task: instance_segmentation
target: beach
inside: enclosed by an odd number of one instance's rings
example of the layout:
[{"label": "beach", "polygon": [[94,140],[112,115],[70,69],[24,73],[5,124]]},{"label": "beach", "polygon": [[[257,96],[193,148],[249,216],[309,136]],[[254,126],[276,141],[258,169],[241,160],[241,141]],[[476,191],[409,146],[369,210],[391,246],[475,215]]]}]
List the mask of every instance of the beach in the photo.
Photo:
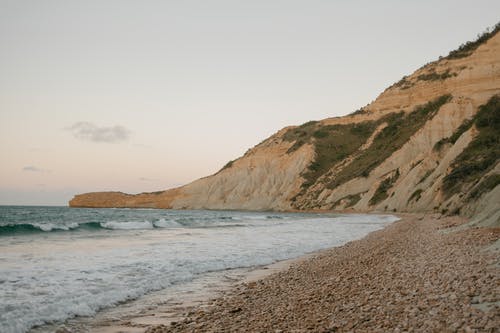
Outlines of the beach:
[{"label": "beach", "polygon": [[[256,268],[276,263],[283,265],[283,260],[298,258],[316,251],[342,245],[382,228],[399,218],[392,215],[320,213],[305,213],[230,211],[127,209],[79,209],[64,207],[0,206],[0,333],[52,333],[61,328],[71,332],[93,332],[125,325],[129,331],[144,332],[149,326],[178,320],[184,312],[182,308],[204,299],[217,297],[220,290],[230,289]],[[269,273],[271,268],[261,270]]]},{"label": "beach", "polygon": [[443,217],[439,215],[409,215],[400,215],[402,219],[361,239],[350,242],[345,245],[318,252],[303,260],[295,261],[270,275],[237,284],[227,290],[222,290],[217,297],[200,302],[195,305],[179,308],[178,319],[168,324],[152,326],[147,329],[147,333],[172,332],[498,332],[500,325],[500,287],[499,244],[500,228],[459,228],[467,221],[460,217]]}]

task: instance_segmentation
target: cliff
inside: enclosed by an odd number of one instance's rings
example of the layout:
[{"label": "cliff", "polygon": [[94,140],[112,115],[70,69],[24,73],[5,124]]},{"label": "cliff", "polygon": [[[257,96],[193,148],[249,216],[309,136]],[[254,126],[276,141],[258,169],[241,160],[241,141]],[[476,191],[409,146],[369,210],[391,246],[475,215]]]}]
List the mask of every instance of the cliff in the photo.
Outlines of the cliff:
[{"label": "cliff", "polygon": [[498,224],[500,219],[500,164],[500,37],[498,24],[494,31],[464,45],[447,56],[424,66],[385,90],[374,102],[348,116],[332,118],[283,129],[248,151],[245,155],[229,163],[217,173],[172,190],[133,195],[116,192],[101,192],[76,195],[69,203],[71,207],[140,207],[186,209],[238,209],[261,210],[325,209],[363,211],[436,212],[480,217],[483,223]]}]

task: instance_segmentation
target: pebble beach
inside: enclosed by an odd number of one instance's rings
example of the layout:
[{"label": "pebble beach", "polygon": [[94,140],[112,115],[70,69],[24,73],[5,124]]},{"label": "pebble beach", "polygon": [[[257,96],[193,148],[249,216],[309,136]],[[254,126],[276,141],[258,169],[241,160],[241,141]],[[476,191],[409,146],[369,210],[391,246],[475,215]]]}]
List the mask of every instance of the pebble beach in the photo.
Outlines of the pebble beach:
[{"label": "pebble beach", "polygon": [[467,221],[463,218],[426,215],[401,215],[402,219],[359,240],[350,242],[343,246],[319,252],[305,260],[296,261],[286,269],[257,280],[239,284],[217,297],[187,309],[180,319],[169,324],[150,327],[147,333],[185,332],[500,332],[500,281],[499,248],[500,228],[459,228]]}]

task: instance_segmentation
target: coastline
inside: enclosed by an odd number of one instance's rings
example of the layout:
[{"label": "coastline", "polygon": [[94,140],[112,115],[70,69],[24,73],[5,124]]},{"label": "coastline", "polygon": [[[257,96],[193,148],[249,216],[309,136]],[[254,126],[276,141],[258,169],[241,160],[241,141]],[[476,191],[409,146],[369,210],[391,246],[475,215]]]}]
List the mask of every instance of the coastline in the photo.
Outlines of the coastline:
[{"label": "coastline", "polygon": [[[280,261],[267,265],[248,268],[239,268],[215,273],[194,281],[175,293],[160,291],[151,295],[142,296],[147,299],[153,298],[157,300],[162,297],[164,301],[159,305],[149,308],[131,315],[127,315],[114,321],[112,313],[116,311],[120,312],[120,308],[112,308],[104,310],[95,316],[90,325],[87,323],[84,331],[89,329],[94,333],[115,333],[119,332],[136,333],[143,333],[156,327],[173,325],[184,320],[190,314],[201,309],[205,309],[218,299],[231,295],[240,286],[246,284],[253,284],[273,274],[285,271],[294,265],[306,260],[325,250],[321,250],[295,258]],[[134,299],[131,303],[138,301]]]},{"label": "coastline", "polygon": [[147,328],[147,333],[180,332],[246,331],[261,332],[341,332],[352,331],[367,332],[407,331],[428,332],[436,331],[465,332],[495,332],[500,326],[500,266],[498,261],[500,250],[500,228],[476,228],[461,230],[455,227],[468,223],[466,219],[459,217],[445,217],[427,214],[395,214],[401,219],[358,240],[352,241],[342,246],[319,251],[296,259],[266,274],[253,273],[253,277],[239,282],[220,292],[219,296],[189,308],[180,320]]},{"label": "coastline", "polygon": [[[291,266],[329,249],[325,246],[324,248],[298,256],[268,264],[231,269],[206,273],[189,282],[175,285],[149,293],[138,298],[121,303],[102,309],[92,317],[80,316],[66,320],[64,324],[54,325],[45,325],[34,329],[32,333],[40,333],[53,332],[57,330],[61,332],[96,332],[100,333],[123,332],[142,332],[154,325],[167,325],[173,321],[177,322],[183,319],[185,315],[198,306],[202,307],[206,306],[213,300],[229,293],[237,286],[243,283],[250,283],[262,279],[271,274],[285,270]],[[383,228],[392,222],[386,221],[377,228]],[[356,237],[364,237],[367,232]],[[394,216],[388,220],[395,220]]]},{"label": "coastline", "polygon": [[[401,214],[396,214],[400,219],[358,240],[351,241],[342,246],[324,249],[294,258],[259,267],[236,269],[216,273],[202,281],[195,281],[197,288],[188,288],[173,296],[167,293],[155,295],[162,303],[123,317],[113,319],[112,308],[88,322],[83,331],[102,333],[214,332],[227,331],[284,332],[405,331],[409,329],[414,331],[493,332],[500,326],[500,254],[500,228],[462,228],[468,221],[464,218],[425,214]],[[71,332],[79,325],[61,326],[57,332]],[[429,247],[414,241],[428,239],[433,243]],[[415,244],[425,257],[414,256]],[[415,285],[415,278],[421,275],[426,277]],[[435,287],[432,279],[437,279],[440,283]],[[405,247],[408,253],[401,253]]]}]

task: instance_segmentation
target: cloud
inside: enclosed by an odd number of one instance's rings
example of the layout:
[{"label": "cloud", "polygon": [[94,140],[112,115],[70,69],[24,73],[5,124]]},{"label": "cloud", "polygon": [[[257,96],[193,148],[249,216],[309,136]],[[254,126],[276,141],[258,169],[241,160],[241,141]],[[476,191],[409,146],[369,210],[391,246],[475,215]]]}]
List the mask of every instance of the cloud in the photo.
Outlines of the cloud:
[{"label": "cloud", "polygon": [[29,165],[31,166],[26,166],[22,168],[22,171],[27,172],[37,172],[42,173],[49,172],[51,171],[40,168],[36,167],[37,166]]},{"label": "cloud", "polygon": [[90,141],[98,143],[117,143],[125,141],[130,137],[131,132],[123,126],[117,125],[109,127],[100,127],[90,122],[78,122],[67,128],[72,133],[74,137],[81,140]]}]

